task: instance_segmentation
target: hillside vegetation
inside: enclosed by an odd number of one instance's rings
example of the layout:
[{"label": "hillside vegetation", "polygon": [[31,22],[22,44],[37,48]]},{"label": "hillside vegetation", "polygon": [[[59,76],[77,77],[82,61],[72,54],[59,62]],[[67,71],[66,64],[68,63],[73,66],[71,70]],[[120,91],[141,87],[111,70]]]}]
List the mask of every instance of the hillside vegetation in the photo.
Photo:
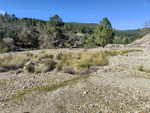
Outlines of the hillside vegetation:
[{"label": "hillside vegetation", "polygon": [[14,51],[30,49],[34,49],[53,48],[83,48],[81,47],[87,48],[91,48],[99,46],[104,46],[107,44],[127,44],[132,42],[138,38],[138,37],[142,37],[149,31],[145,30],[142,32],[137,30],[133,31],[118,31],[112,28],[112,26],[108,18],[103,18],[103,20],[99,22],[101,23],[99,24],[94,24],[72,23],[65,23],[58,15],[54,15],[54,16],[49,18],[49,21],[39,20],[41,19],[23,18],[17,18],[14,14],[12,15],[5,13],[4,15],[0,15],[0,51],[3,52]]},{"label": "hillside vegetation", "polygon": [[132,46],[133,48],[133,46],[138,47],[147,47],[148,49],[150,42],[150,33],[146,35],[142,38],[135,41],[128,45],[128,46]]}]

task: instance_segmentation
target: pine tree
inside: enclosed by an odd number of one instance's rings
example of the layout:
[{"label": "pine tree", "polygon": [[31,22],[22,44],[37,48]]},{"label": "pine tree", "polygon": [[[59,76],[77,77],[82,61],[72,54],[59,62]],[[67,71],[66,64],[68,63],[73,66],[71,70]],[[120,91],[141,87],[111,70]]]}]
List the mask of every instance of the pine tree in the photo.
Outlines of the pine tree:
[{"label": "pine tree", "polygon": [[100,22],[100,23],[95,31],[95,35],[96,39],[95,42],[98,46],[101,45],[102,46],[106,44],[113,43],[113,41],[115,34],[115,29],[112,28],[110,21],[106,18],[105,18],[101,21]]}]

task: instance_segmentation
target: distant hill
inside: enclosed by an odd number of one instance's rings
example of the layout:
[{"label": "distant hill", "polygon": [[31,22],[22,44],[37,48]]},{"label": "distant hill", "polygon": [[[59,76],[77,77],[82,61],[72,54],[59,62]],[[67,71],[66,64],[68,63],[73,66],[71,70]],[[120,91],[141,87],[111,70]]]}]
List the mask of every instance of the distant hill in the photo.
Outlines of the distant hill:
[{"label": "distant hill", "polygon": [[[146,34],[150,33],[150,28],[138,28],[140,29],[126,30],[115,30],[118,32],[122,32],[132,34],[142,35],[146,35]],[[95,28],[99,25],[98,24],[94,23],[79,23],[73,22],[69,22],[67,23],[72,23],[84,25],[90,26],[94,28]]]},{"label": "distant hill", "polygon": [[149,33],[150,33],[150,28],[139,28],[141,29],[130,30],[126,30],[121,32],[131,33],[134,34],[145,35]]},{"label": "distant hill", "polygon": [[95,23],[83,23],[71,22],[65,22],[68,23],[79,24],[83,25],[87,25],[93,27],[97,27],[99,25]]}]

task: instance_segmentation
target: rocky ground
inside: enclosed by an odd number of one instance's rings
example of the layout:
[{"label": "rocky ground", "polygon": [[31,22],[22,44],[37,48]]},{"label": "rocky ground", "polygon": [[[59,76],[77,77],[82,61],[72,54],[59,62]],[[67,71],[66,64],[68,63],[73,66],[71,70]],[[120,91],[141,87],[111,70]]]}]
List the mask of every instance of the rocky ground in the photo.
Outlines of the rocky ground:
[{"label": "rocky ground", "polygon": [[123,55],[119,55],[109,58],[109,62],[108,66],[103,67],[99,67],[98,71],[93,73],[89,75],[76,75],[66,74],[59,72],[59,73],[55,71],[46,73],[38,74],[29,74],[26,72],[21,72],[11,71],[3,73],[0,73],[0,113],[21,113],[25,112],[34,113],[106,113],[110,112],[114,113],[118,112],[129,113],[150,113],[150,73],[146,73],[146,71],[139,71],[139,67],[142,65],[144,70],[150,70],[150,53],[149,49],[142,49],[142,52],[133,52]]}]

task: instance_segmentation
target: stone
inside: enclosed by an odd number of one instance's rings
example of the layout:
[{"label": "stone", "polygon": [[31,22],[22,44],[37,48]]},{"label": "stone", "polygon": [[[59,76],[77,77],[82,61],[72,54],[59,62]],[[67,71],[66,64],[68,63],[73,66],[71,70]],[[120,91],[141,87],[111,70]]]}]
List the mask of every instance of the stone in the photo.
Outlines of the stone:
[{"label": "stone", "polygon": [[85,91],[84,94],[88,94],[88,91]]},{"label": "stone", "polygon": [[96,107],[92,104],[88,105],[91,107]]}]

